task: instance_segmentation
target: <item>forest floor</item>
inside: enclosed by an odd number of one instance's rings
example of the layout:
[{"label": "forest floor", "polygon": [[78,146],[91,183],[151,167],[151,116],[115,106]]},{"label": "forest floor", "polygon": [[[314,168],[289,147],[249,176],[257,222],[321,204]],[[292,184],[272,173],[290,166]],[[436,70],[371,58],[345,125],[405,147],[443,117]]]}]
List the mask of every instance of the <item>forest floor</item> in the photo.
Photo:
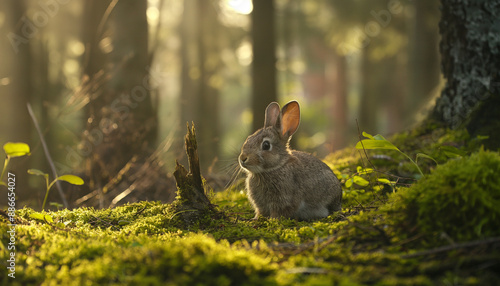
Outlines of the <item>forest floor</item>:
[{"label": "forest floor", "polygon": [[[325,160],[341,180],[343,189],[343,210],[323,219],[307,222],[288,219],[251,219],[254,215],[241,182],[222,192],[208,194],[211,201],[217,208],[217,215],[200,216],[197,221],[185,222],[170,204],[144,201],[108,209],[81,208],[70,210],[38,212],[28,207],[16,211],[16,228],[11,227],[5,218],[0,218],[0,281],[3,285],[276,285],[500,285],[500,157],[498,153],[481,149],[481,138],[469,138],[467,132],[428,127],[396,135],[388,140],[405,154],[395,150],[364,150],[349,148],[329,155]],[[408,157],[418,162],[422,175]],[[8,261],[15,256],[15,266]]]}]

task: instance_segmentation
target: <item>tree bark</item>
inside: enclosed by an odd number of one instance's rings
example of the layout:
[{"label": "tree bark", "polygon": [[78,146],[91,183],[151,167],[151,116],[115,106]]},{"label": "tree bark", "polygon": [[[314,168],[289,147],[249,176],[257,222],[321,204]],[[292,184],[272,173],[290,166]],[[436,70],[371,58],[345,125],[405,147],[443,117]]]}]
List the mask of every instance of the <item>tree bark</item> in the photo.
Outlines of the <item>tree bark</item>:
[{"label": "tree bark", "polygon": [[500,77],[499,73],[500,61],[500,21],[498,17],[500,13],[500,1],[476,1],[454,0],[442,0],[442,17],[440,23],[440,31],[441,37],[440,48],[442,59],[442,71],[447,83],[435,105],[433,117],[450,127],[466,126],[472,135],[486,135],[490,137],[486,145],[492,148],[500,146],[500,139],[498,132],[500,125],[500,113],[496,110],[500,102]]}]

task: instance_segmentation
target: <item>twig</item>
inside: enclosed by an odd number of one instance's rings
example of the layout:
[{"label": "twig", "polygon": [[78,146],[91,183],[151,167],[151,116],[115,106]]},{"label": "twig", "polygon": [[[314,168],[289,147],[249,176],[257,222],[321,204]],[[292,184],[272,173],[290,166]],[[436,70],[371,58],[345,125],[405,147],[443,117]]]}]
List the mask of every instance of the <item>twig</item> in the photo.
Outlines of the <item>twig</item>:
[{"label": "twig", "polygon": [[363,148],[364,153],[368,162],[369,162],[373,169],[376,169],[374,165],[370,160],[367,153],[362,140],[358,121],[356,118],[356,123],[357,127],[358,135],[360,142]]},{"label": "twig", "polygon": [[99,37],[103,34],[104,26],[108,20],[109,17],[111,13],[114,9],[118,2],[118,0],[113,0],[106,9],[104,14],[97,28],[97,31],[96,36]]},{"label": "twig", "polygon": [[491,237],[493,238],[488,238],[480,240],[471,241],[467,242],[448,245],[427,250],[415,253],[403,255],[402,258],[412,258],[420,256],[425,256],[427,255],[440,253],[463,248],[467,248],[482,245],[484,245],[496,243],[500,243],[500,237]]},{"label": "twig", "polygon": [[[32,109],[30,104],[28,101],[27,106],[28,112],[34,123],[35,129],[36,129],[41,141],[43,149],[47,159],[52,171],[54,178],[58,177],[54,163],[52,159],[46,143],[42,133]],[[59,193],[61,197],[63,204],[65,208],[68,208],[68,203],[64,195],[64,193],[60,184],[60,181],[56,181],[56,186]]]},{"label": "twig", "polygon": [[[370,160],[367,153],[362,140],[358,121],[356,118],[356,122],[358,134],[359,140],[361,144],[365,155],[367,160],[370,164],[372,166],[373,170],[377,170],[373,163]],[[373,196],[380,201],[382,201],[375,192],[372,192]],[[377,184],[378,185],[380,185],[379,178],[378,174],[376,172]],[[366,168],[363,164],[363,168],[366,169]],[[363,160],[360,161],[363,163]]]},{"label": "twig", "polygon": [[146,209],[146,204],[142,209],[137,211],[134,215],[134,217],[138,216],[140,214]]},{"label": "twig", "polygon": [[98,195],[98,190],[94,190],[94,191],[76,200],[74,204],[77,205],[79,205],[92,198]]}]

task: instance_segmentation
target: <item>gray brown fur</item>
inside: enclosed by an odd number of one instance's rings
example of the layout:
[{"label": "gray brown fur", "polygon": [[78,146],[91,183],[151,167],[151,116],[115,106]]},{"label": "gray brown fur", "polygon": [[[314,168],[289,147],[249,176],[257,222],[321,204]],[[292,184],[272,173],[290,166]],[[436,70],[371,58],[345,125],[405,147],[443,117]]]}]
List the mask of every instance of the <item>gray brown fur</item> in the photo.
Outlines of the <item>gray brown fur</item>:
[{"label": "gray brown fur", "polygon": [[[271,103],[266,110],[266,118],[264,127],[248,137],[243,145],[239,159],[240,165],[247,174],[246,185],[248,197],[255,210],[255,218],[262,216],[275,218],[284,217],[306,220],[316,219],[325,217],[335,211],[341,211],[342,190],[339,181],[330,168],[323,162],[317,158],[307,153],[290,149],[289,140],[298,127],[300,116],[299,106],[297,102],[293,101],[283,107],[280,113],[278,103]],[[263,150],[263,141],[269,141],[270,150]]]}]

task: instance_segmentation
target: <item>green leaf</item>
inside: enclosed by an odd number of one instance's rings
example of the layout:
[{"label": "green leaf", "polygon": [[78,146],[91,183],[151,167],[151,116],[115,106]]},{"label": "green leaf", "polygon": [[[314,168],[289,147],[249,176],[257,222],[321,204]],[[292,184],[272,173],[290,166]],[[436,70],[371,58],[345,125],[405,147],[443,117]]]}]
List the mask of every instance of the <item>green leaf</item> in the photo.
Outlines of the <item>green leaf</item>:
[{"label": "green leaf", "polygon": [[49,175],[37,169],[28,169],[27,173],[29,174],[41,176],[46,176],[46,177]]},{"label": "green leaf", "polygon": [[363,136],[370,139],[374,139],[375,138],[371,135],[363,131],[362,134]]},{"label": "green leaf", "polygon": [[63,206],[64,205],[56,202],[50,202],[49,205],[51,206],[55,206],[57,208],[62,208]]},{"label": "green leaf", "polygon": [[437,164],[439,163],[436,160],[430,156],[423,153],[417,153],[416,158],[416,163],[418,163],[418,159],[420,158],[424,158],[429,159],[433,161]]},{"label": "green leaf", "polygon": [[453,158],[462,157],[466,155],[466,153],[453,146],[444,145],[446,146],[441,146],[440,145],[439,150],[444,153],[444,155],[450,158]]},{"label": "green leaf", "polygon": [[54,222],[52,216],[48,215],[44,215],[44,220],[50,223],[53,223]]},{"label": "green leaf", "polygon": [[7,142],[3,147],[5,152],[7,156],[12,157],[18,157],[28,155],[30,154],[30,148],[28,144],[20,142]]},{"label": "green leaf", "polygon": [[357,171],[358,175],[373,173],[374,170],[371,168],[362,168],[361,166],[357,166]]},{"label": "green leaf", "polygon": [[45,215],[41,213],[32,213],[31,215],[30,213],[30,218],[36,219],[39,220],[46,221],[52,223],[53,221],[52,217],[49,215]]},{"label": "green leaf", "polygon": [[383,140],[387,141],[382,135],[378,134],[374,136],[373,139],[378,140]]},{"label": "green leaf", "polygon": [[76,185],[83,185],[84,183],[83,179],[80,178],[80,177],[73,175],[64,175],[57,178],[56,179],[56,180],[65,181],[71,184]]},{"label": "green leaf", "polygon": [[479,135],[475,138],[472,139],[474,140],[476,140],[480,141],[484,140],[489,139],[490,136]]},{"label": "green leaf", "polygon": [[353,179],[354,183],[360,186],[365,186],[369,185],[369,182],[365,179],[359,176],[354,176]]},{"label": "green leaf", "polygon": [[40,213],[33,213],[29,215],[30,218],[42,220],[44,219],[44,215]]},{"label": "green leaf", "polygon": [[385,140],[363,139],[365,140],[360,141],[355,145],[356,149],[367,149],[376,149],[395,150],[400,151],[398,148],[388,141],[386,140]]},{"label": "green leaf", "polygon": [[351,187],[353,183],[353,179],[352,178],[348,180],[347,180],[345,184],[346,188],[350,188]]},{"label": "green leaf", "polygon": [[383,178],[379,178],[378,181],[384,184],[391,184],[391,181],[387,179]]}]

